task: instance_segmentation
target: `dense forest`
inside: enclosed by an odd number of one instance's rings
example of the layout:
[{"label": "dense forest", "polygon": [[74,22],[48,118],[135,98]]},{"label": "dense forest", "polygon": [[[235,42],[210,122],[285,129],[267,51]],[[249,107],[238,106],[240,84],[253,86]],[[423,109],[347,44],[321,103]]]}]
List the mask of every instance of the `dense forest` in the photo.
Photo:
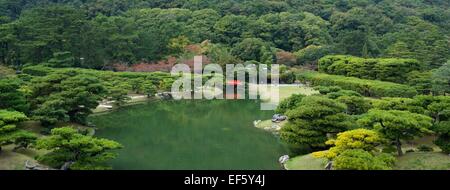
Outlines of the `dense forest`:
[{"label": "dense forest", "polygon": [[424,0],[311,0],[233,0],[229,1],[209,0],[132,0],[128,1],[112,0],[25,0],[14,1],[0,0],[0,58],[1,62],[18,67],[28,64],[46,64],[61,67],[73,66],[99,69],[114,63],[126,64],[147,63],[166,59],[170,56],[180,57],[186,53],[183,47],[208,41],[207,48],[194,46],[189,50],[209,55],[213,62],[223,64],[254,60],[263,63],[272,63],[276,62],[289,65],[298,65],[314,63],[321,57],[328,54],[342,54],[358,56],[366,58],[380,57],[413,58],[419,60],[425,69],[438,67],[444,64],[449,57],[450,3],[445,0],[428,1]]},{"label": "dense forest", "polygon": [[[107,162],[117,156],[113,150],[124,148],[119,143],[87,134],[94,128],[88,117],[104,102],[111,102],[117,110],[131,100],[131,95],[141,95],[151,100],[155,94],[168,92],[176,78],[168,73],[173,63],[190,62],[195,55],[203,55],[207,63],[228,64],[280,64],[280,82],[288,84],[301,83],[307,88],[314,90],[316,94],[295,94],[281,101],[276,112],[289,118],[278,134],[280,139],[292,146],[292,156],[307,154],[332,161],[334,169],[393,169],[396,162],[411,150],[427,151],[436,156],[447,156],[450,150],[450,1],[444,0],[198,0],[0,0],[0,155],[4,146],[12,150],[27,148],[46,151],[34,158],[39,163],[52,168],[79,169],[111,169]],[[427,145],[417,146],[405,151],[405,143],[425,136],[433,139]],[[26,120],[39,127],[38,133],[23,126]]]}]

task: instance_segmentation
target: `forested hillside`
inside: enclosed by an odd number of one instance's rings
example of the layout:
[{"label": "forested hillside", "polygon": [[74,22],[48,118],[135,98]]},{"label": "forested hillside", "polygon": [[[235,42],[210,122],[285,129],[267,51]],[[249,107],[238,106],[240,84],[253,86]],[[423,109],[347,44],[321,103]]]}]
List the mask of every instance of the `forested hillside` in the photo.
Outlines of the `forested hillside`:
[{"label": "forested hillside", "polygon": [[189,52],[206,54],[213,62],[221,64],[234,63],[253,60],[262,63],[280,63],[292,66],[315,63],[319,58],[329,54],[343,54],[369,58],[413,58],[419,61],[423,69],[438,68],[450,58],[450,4],[448,0],[266,0],[124,0],[0,0],[0,62],[19,68],[26,64],[44,64],[55,67],[79,67],[99,69],[114,63],[127,64],[156,62],[171,57],[189,57]]},{"label": "forested hillside", "polygon": [[[282,164],[288,169],[324,169],[323,160],[328,161],[326,169],[349,170],[426,169],[450,169],[450,135],[450,0],[0,0],[0,169],[40,169],[29,165],[28,161],[53,169],[197,169],[213,169],[227,167],[225,163],[237,164],[228,168],[256,169],[277,168],[278,154],[289,154],[293,158]],[[173,65],[182,62],[192,66],[195,55],[202,55],[205,64],[216,63],[222,66],[226,64],[280,64],[279,84],[280,103],[273,118],[271,113],[243,107],[248,104],[226,104],[230,109],[222,109],[224,102],[217,100],[172,104],[172,88],[179,78],[168,73]],[[125,150],[118,159],[140,157],[142,162],[134,160],[119,166],[108,162],[118,156],[116,149]],[[197,88],[191,92],[203,94],[221,89],[207,85]],[[202,75],[192,74],[192,80],[201,78],[205,85],[216,73]],[[255,126],[273,132],[275,136],[249,128]],[[267,163],[253,167],[246,166],[266,159]],[[106,119],[96,123],[94,118],[104,114]],[[145,103],[148,108],[141,109],[132,105]],[[110,136],[103,136],[95,131],[110,132]],[[244,83],[248,87],[257,85],[252,82]],[[144,146],[138,149],[128,142]],[[271,72],[270,79],[279,78]],[[174,157],[175,148],[182,147]],[[232,81],[237,87],[240,81]],[[180,164],[180,158],[188,164]],[[140,131],[145,128],[155,131]],[[255,153],[260,148],[261,155]]]}]

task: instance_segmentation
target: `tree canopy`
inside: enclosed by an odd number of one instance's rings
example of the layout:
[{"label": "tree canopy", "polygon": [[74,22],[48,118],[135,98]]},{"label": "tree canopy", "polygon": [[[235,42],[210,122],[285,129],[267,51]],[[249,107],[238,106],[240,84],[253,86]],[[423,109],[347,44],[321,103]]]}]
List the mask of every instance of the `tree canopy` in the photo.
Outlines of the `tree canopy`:
[{"label": "tree canopy", "polygon": [[37,136],[30,132],[23,130],[17,128],[16,124],[20,122],[24,121],[28,119],[25,114],[15,111],[0,110],[0,154],[1,152],[1,146],[12,144],[16,144],[16,148],[27,148],[29,144],[32,144],[37,138]]},{"label": "tree canopy", "polygon": [[399,155],[403,155],[401,144],[401,140],[406,140],[429,133],[432,133],[430,129],[432,125],[432,118],[424,115],[412,113],[407,111],[389,110],[382,110],[372,109],[357,122],[361,125],[368,128],[372,128],[378,131],[383,134],[386,138],[390,139],[396,145],[397,149]]},{"label": "tree canopy", "polygon": [[293,144],[302,144],[307,145],[313,148],[319,148],[324,147],[327,139],[327,134],[335,134],[349,129],[352,125],[351,118],[345,114],[346,105],[327,98],[318,96],[309,96],[302,99],[300,104],[294,109],[287,111],[287,115],[289,119],[289,123],[281,129],[281,138]]},{"label": "tree canopy", "polygon": [[51,151],[50,153],[40,156],[38,160],[55,168],[59,168],[68,163],[69,163],[69,169],[85,169],[89,170],[98,169],[108,169],[110,168],[105,162],[116,157],[116,153],[111,152],[111,150],[116,150],[123,146],[114,141],[105,139],[97,138],[80,134],[76,129],[69,127],[64,127],[62,128],[58,128],[52,129],[50,136],[39,139],[36,144],[36,147],[40,149],[45,149]]},{"label": "tree canopy", "polygon": [[[341,54],[372,58],[385,57],[395,59],[401,58],[418,60],[426,68],[439,68],[450,58],[449,37],[450,25],[447,21],[450,17],[449,4],[445,1],[404,1],[370,0],[359,2],[349,0],[329,1],[292,0],[288,1],[253,0],[231,1],[209,0],[180,0],[160,1],[146,0],[118,1],[97,0],[81,1],[77,0],[59,1],[42,0],[20,1],[0,0],[0,62],[19,67],[27,63],[39,64],[46,63],[62,52],[69,52],[73,58],[70,64],[87,68],[103,68],[105,64],[123,63],[128,64],[156,61],[174,53],[174,40],[178,39],[177,51],[187,43],[200,43],[206,40],[232,48],[237,44],[243,45],[249,43],[249,39],[259,39],[251,42],[254,46],[244,52],[235,51],[235,55],[244,61],[259,60],[260,48],[254,48],[264,44],[266,51],[278,50],[295,53],[298,58],[298,64],[315,63],[321,57],[327,54]],[[390,81],[403,78],[391,78],[387,76],[379,76]],[[392,66],[389,64],[380,69]]]}]

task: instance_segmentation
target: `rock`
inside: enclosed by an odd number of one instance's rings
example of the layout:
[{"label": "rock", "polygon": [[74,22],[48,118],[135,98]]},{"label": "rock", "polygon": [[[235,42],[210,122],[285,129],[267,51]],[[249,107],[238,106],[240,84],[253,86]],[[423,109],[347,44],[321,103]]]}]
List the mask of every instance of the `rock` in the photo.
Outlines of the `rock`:
[{"label": "rock", "polygon": [[254,122],[254,126],[257,127],[257,125],[262,121],[260,120],[255,120]]},{"label": "rock", "polygon": [[62,170],[69,170],[70,166],[75,162],[68,162],[64,163],[64,165],[59,169]]},{"label": "rock", "polygon": [[29,160],[26,160],[25,163],[25,169],[28,170],[35,170],[36,166],[37,165],[31,165],[29,162]]},{"label": "rock", "polygon": [[279,158],[279,163],[284,165],[290,158],[289,155],[284,155]]},{"label": "rock", "polygon": [[332,161],[330,161],[326,164],[325,169],[328,170],[332,170],[332,165],[333,165]]},{"label": "rock", "polygon": [[171,93],[169,92],[161,92],[163,93],[158,93],[157,96],[158,97],[165,100],[169,100],[173,99],[173,97]]},{"label": "rock", "polygon": [[278,114],[274,114],[276,115],[273,115],[272,120],[272,122],[276,123],[281,122],[287,119],[287,117],[283,115]]}]

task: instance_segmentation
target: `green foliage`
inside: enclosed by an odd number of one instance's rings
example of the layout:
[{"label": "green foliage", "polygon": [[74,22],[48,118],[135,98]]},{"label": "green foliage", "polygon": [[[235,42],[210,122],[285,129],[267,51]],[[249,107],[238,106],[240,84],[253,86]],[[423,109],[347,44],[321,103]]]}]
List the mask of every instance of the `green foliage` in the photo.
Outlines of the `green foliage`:
[{"label": "green foliage", "polygon": [[408,78],[407,79],[408,83],[407,84],[415,88],[420,94],[424,94],[426,95],[430,94],[431,91],[432,93],[432,72],[430,71],[425,72],[423,71],[413,71],[408,74]]},{"label": "green foliage", "polygon": [[375,80],[368,80],[350,77],[347,77],[335,75],[330,75],[321,73],[313,72],[300,72],[297,76],[300,80],[309,82],[313,85],[326,86],[338,86],[346,90],[352,90],[357,92],[365,96],[374,97],[412,97],[417,95],[417,91],[413,88],[409,86],[405,85],[388,82],[379,81]]},{"label": "green foliage", "polygon": [[44,77],[33,79],[31,87],[32,93],[30,98],[31,106],[35,118],[40,120],[45,125],[51,125],[58,121],[67,121],[67,120],[84,124],[88,115],[98,106],[98,102],[101,101],[106,92],[106,90],[97,77],[87,74],[80,74],[75,70],[61,70],[63,71],[53,73]]},{"label": "green foliage", "polygon": [[0,110],[0,126],[4,126],[8,124],[12,124],[24,121],[28,119],[26,115],[20,112],[14,111]]},{"label": "green foliage", "polygon": [[[107,64],[118,63],[133,63],[159,60],[171,54],[178,54],[179,48],[170,48],[171,40],[183,36],[193,43],[200,43],[207,40],[222,44],[228,48],[248,38],[259,38],[265,43],[270,44],[268,50],[277,49],[296,53],[300,64],[315,64],[320,57],[329,54],[342,54],[366,57],[384,57],[417,59],[428,68],[437,68],[450,58],[449,45],[448,3],[442,1],[430,3],[425,1],[404,2],[354,1],[282,1],[260,0],[229,1],[211,0],[186,0],[164,1],[138,0],[122,1],[118,0],[74,1],[54,1],[44,0],[22,1],[10,1],[2,0],[0,4],[0,61],[9,65],[19,66],[28,63],[38,64],[47,62],[56,52],[69,52],[73,55],[75,65],[87,68],[104,68]],[[264,60],[269,60],[269,53]],[[387,68],[393,66],[388,63]]]},{"label": "green foliage", "polygon": [[0,152],[1,150],[1,146],[12,144],[16,144],[16,148],[26,148],[38,138],[34,134],[17,128],[16,125],[18,123],[24,121],[28,119],[23,113],[15,111],[0,110]]},{"label": "green foliage", "polygon": [[110,151],[122,148],[122,145],[114,141],[83,135],[77,132],[77,130],[70,127],[64,127],[62,128],[58,128],[52,129],[50,136],[42,138],[37,141],[36,146],[39,149],[43,149],[51,151],[51,152],[38,157],[38,161],[44,164],[47,164],[55,168],[58,168],[62,166],[66,163],[71,162],[70,169],[84,169],[88,170],[103,169],[111,169],[106,163],[107,161],[116,157],[116,153]]},{"label": "green foliage", "polygon": [[437,124],[442,121],[446,121],[450,120],[450,109],[449,111],[450,103],[450,97],[446,96],[433,96],[419,95],[411,99],[409,98],[385,98],[374,100],[372,100],[372,105],[373,103],[374,108],[382,110],[399,110],[422,114],[429,116],[433,118],[433,124]]},{"label": "green foliage", "polygon": [[339,102],[343,103],[347,105],[347,109],[346,113],[352,115],[359,115],[363,113],[366,113],[371,107],[370,102],[365,99],[362,95],[354,91],[350,90],[343,90],[338,86],[317,86],[313,88],[318,91],[322,94],[327,96],[327,97],[331,99],[335,99]]},{"label": "green foliage", "polygon": [[385,55],[392,58],[409,58],[413,57],[413,54],[409,49],[407,44],[403,42],[400,41],[393,44],[386,49],[386,51]]},{"label": "green foliage", "polygon": [[316,64],[320,58],[324,57],[325,56],[331,51],[329,48],[321,46],[311,45],[310,45],[294,53],[297,59],[297,62],[304,65],[307,64]]},{"label": "green foliage", "polygon": [[435,132],[444,136],[446,135],[450,136],[450,121],[442,121],[440,122],[433,127],[433,131],[435,131]]},{"label": "green foliage", "polygon": [[387,170],[391,169],[396,159],[392,155],[386,154],[382,154],[378,156],[375,156],[368,152],[360,149],[351,149],[345,151],[337,157],[333,163],[333,167],[338,170]]},{"label": "green foliage", "polygon": [[41,65],[38,65],[34,66],[28,66],[23,69],[23,73],[33,76],[45,76],[49,74],[53,71],[51,68]]},{"label": "green foliage", "polygon": [[24,112],[28,112],[29,106],[25,96],[25,93],[21,91],[21,87],[22,83],[23,82],[18,79],[14,78],[8,78],[4,79],[0,79],[0,109],[12,109],[18,111]]},{"label": "green foliage", "polygon": [[[279,77],[280,83],[287,84],[291,84],[295,82],[296,80],[296,76],[294,71],[290,70],[287,66],[283,65],[280,65],[279,71],[280,73]],[[266,63],[269,65],[272,63]]]},{"label": "green foliage", "polygon": [[108,98],[110,101],[114,101],[114,104],[118,106],[120,106],[124,105],[127,101],[131,99],[132,98],[128,97],[128,91],[129,91],[127,87],[129,86],[122,84],[120,85],[114,86],[110,88],[108,94]]},{"label": "green foliage", "polygon": [[[264,54],[267,53],[267,44],[262,40],[258,38],[245,38],[244,40],[236,44],[234,48],[232,50],[232,54],[237,57],[244,61],[248,61],[253,60],[261,62],[265,61],[264,60]],[[268,52],[269,54],[272,52]]]},{"label": "green foliage", "polygon": [[337,92],[342,90],[343,89],[338,86],[318,86],[314,87],[314,91],[315,90],[319,91],[319,93],[325,95],[330,93]]},{"label": "green foliage", "polygon": [[49,61],[48,59],[48,65],[52,67],[74,67],[75,65],[75,59],[72,54],[73,53],[69,52],[65,51],[67,52],[57,52],[53,54],[53,59],[52,57]]},{"label": "green foliage", "polygon": [[150,97],[156,94],[157,90],[157,87],[150,81],[144,81],[141,88],[143,92],[148,96],[146,97]]},{"label": "green foliage", "polygon": [[206,53],[211,59],[212,63],[218,64],[222,66],[223,67],[228,64],[235,64],[240,62],[240,61],[236,56],[232,55],[230,48],[228,48],[225,46],[216,44],[212,44],[210,48],[208,49],[207,49]]},{"label": "green foliage", "polygon": [[179,36],[175,38],[173,38],[171,39],[168,46],[169,50],[171,53],[176,55],[180,54],[184,52],[186,46],[187,46],[191,43],[189,39],[185,36]]},{"label": "green foliage", "polygon": [[82,38],[80,31],[86,21],[85,16],[81,10],[69,7],[70,6],[53,6],[51,5],[46,7],[38,7],[23,12],[18,20],[2,26],[8,31],[8,38],[5,42],[10,45],[5,56],[10,57],[7,63],[13,65],[22,65],[26,63],[42,63],[53,57],[53,53],[68,51],[76,57],[80,57],[82,47],[80,43]]},{"label": "green foliage", "polygon": [[448,62],[435,71],[432,76],[432,89],[434,93],[441,95],[449,94],[450,92],[450,61],[448,61]]},{"label": "green foliage", "polygon": [[350,90],[338,90],[340,91],[328,93],[327,96],[328,97],[332,99],[337,99],[343,96],[355,97],[359,97],[362,98],[362,95],[360,93]]},{"label": "green foliage", "polygon": [[448,96],[415,96],[414,99],[418,105],[419,105],[425,109],[425,114],[433,118],[433,124],[437,124],[442,121],[450,121],[450,97]]},{"label": "green foliage", "polygon": [[430,129],[434,131],[438,135],[439,135],[438,139],[435,143],[439,146],[444,150],[447,148],[447,140],[450,133],[450,97],[446,96],[429,96],[422,95],[412,98],[414,99],[402,98],[384,98],[380,100],[374,100],[373,103],[374,108],[384,110],[400,110],[412,112],[426,115],[432,118],[433,125]]},{"label": "green foliage", "polygon": [[354,115],[358,115],[366,113],[368,110],[372,108],[372,106],[369,101],[362,97],[356,96],[341,96],[336,100],[339,102],[346,104],[347,108],[347,114]]},{"label": "green foliage", "polygon": [[358,120],[358,124],[364,127],[374,129],[381,133],[396,144],[399,156],[403,154],[401,147],[401,140],[409,140],[415,137],[420,136],[431,133],[430,129],[432,125],[432,118],[424,115],[412,113],[407,111],[389,110],[389,111],[373,109],[368,111],[368,113]]},{"label": "green foliage", "polygon": [[433,150],[433,148],[427,145],[420,145],[416,148],[421,152],[432,152]]},{"label": "green foliage", "polygon": [[417,60],[409,59],[400,59],[396,58],[384,59],[366,59],[357,57],[349,56],[335,55],[337,56],[326,56],[319,60],[319,71],[324,72],[330,74],[342,75],[350,77],[354,77],[366,79],[387,81],[392,82],[401,83],[405,83],[407,78],[407,74],[420,69],[420,65]]},{"label": "green foliage", "polygon": [[286,99],[282,100],[275,111],[275,112],[280,114],[284,114],[289,110],[291,110],[297,108],[300,104],[302,100],[305,96],[300,94],[293,94],[293,95]]},{"label": "green foliage", "polygon": [[438,139],[434,142],[437,146],[439,146],[444,153],[450,153],[450,121],[443,121],[435,125],[433,130],[439,135]]},{"label": "green foliage", "polygon": [[247,17],[239,15],[226,15],[216,22],[214,26],[214,30],[216,31],[216,35],[218,35],[218,41],[227,44],[235,44],[241,41],[243,39],[242,38],[249,28],[250,23],[250,19]]},{"label": "green foliage", "polygon": [[395,146],[386,146],[382,149],[382,153],[387,153],[392,154],[396,152],[397,150]]},{"label": "green foliage", "polygon": [[445,153],[449,154],[450,152],[450,135],[441,135],[434,143],[439,146],[441,150]]},{"label": "green foliage", "polygon": [[344,131],[352,126],[352,122],[349,115],[345,114],[346,106],[333,100],[324,97],[316,96],[310,96],[308,97],[304,97],[299,105],[294,109],[287,111],[287,115],[290,121],[281,130],[281,138],[289,143],[307,145],[313,148],[321,148],[325,146],[327,134],[335,134]]},{"label": "green foliage", "polygon": [[380,98],[382,99],[378,99],[372,100],[372,104],[375,109],[386,110],[393,110],[408,111],[414,113],[418,113],[422,114],[426,111],[425,110],[421,105],[422,104],[418,103],[416,99],[404,98]]},{"label": "green foliage", "polygon": [[368,152],[372,152],[376,150],[376,147],[384,143],[385,141],[382,136],[375,131],[364,129],[354,129],[356,130],[351,130],[343,132],[338,134],[336,139],[330,140],[326,142],[326,144],[332,146],[329,150],[317,152],[313,153],[313,156],[320,158],[326,158],[330,160],[334,159],[347,150],[354,149],[360,149]]}]

